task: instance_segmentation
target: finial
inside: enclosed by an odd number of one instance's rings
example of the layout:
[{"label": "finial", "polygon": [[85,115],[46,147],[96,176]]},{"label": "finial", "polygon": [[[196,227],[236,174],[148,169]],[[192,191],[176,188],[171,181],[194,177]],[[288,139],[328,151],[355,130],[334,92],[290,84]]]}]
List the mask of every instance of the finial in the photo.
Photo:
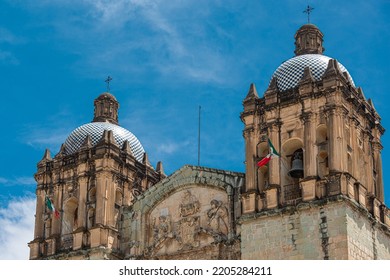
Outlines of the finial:
[{"label": "finial", "polygon": [[303,11],[303,13],[307,13],[308,19],[308,23],[310,23],[310,14],[314,8],[309,6],[308,4],[307,8]]},{"label": "finial", "polygon": [[112,81],[112,77],[108,76],[106,80],[105,81],[107,84],[107,92],[110,92],[110,82]]}]

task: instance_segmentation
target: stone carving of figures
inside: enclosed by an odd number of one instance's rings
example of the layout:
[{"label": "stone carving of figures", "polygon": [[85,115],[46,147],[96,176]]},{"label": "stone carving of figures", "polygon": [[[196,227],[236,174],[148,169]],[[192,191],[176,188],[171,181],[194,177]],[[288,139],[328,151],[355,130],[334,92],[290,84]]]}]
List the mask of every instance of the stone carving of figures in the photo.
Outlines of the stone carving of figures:
[{"label": "stone carving of figures", "polygon": [[156,218],[153,218],[153,232],[154,240],[157,241],[164,238],[169,237],[171,237],[171,225],[170,220],[168,216],[160,216],[158,219],[158,225],[156,222]]},{"label": "stone carving of figures", "polygon": [[208,225],[213,231],[217,233],[221,233],[226,235],[228,232],[228,212],[225,206],[222,205],[222,202],[215,199],[213,199],[210,203],[211,207],[207,212],[208,221]]},{"label": "stone carving of figures", "polygon": [[170,229],[170,222],[169,217],[165,216],[161,216],[159,217],[159,221],[158,234],[159,238],[165,237],[169,234],[171,230]]},{"label": "stone carving of figures", "polygon": [[190,215],[194,214],[199,211],[199,206],[200,208],[199,202],[195,196],[191,194],[191,192],[187,190],[184,194],[182,198],[182,201],[179,206],[179,213],[181,217],[186,217]]}]

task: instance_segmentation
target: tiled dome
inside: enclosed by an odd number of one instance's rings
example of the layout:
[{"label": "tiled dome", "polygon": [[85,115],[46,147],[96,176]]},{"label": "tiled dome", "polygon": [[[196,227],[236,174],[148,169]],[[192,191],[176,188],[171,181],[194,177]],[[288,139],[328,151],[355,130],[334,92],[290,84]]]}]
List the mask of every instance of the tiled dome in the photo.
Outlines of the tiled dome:
[{"label": "tiled dome", "polygon": [[[309,67],[315,81],[321,80],[324,73],[327,68],[328,63],[331,58],[320,54],[305,54],[296,56],[286,61],[279,66],[274,73],[271,78],[276,77],[277,81],[277,85],[278,89],[282,91],[296,87],[298,83],[303,76],[305,67]],[[353,80],[346,68],[340,63],[337,64],[342,72],[346,72],[349,80],[354,87]]]},{"label": "tiled dome", "polygon": [[72,154],[78,151],[89,134],[92,146],[96,145],[102,137],[104,130],[111,131],[113,132],[113,136],[119,146],[121,148],[125,140],[128,140],[131,150],[134,156],[137,160],[141,162],[145,151],[138,139],[129,131],[124,128],[114,124],[107,122],[91,122],[93,123],[88,123],[81,126],[72,131],[68,137],[65,142],[65,154],[68,155]]}]

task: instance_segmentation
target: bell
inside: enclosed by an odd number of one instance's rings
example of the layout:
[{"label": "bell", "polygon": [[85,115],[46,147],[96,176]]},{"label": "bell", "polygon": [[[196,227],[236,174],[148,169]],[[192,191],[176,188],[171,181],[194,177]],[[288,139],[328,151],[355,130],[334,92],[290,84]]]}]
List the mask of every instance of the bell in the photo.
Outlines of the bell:
[{"label": "bell", "polygon": [[301,159],[297,158],[292,161],[292,167],[290,171],[288,173],[289,176],[295,178],[303,178],[303,161]]}]

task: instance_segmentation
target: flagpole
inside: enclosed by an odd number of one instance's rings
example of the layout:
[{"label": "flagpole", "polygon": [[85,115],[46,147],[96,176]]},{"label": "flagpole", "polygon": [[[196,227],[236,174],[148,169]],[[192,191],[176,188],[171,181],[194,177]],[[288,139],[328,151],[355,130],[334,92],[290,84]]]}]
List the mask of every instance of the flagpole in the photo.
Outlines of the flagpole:
[{"label": "flagpole", "polygon": [[201,124],[201,106],[199,105],[198,122],[198,164],[196,165],[200,166],[200,140]]}]

